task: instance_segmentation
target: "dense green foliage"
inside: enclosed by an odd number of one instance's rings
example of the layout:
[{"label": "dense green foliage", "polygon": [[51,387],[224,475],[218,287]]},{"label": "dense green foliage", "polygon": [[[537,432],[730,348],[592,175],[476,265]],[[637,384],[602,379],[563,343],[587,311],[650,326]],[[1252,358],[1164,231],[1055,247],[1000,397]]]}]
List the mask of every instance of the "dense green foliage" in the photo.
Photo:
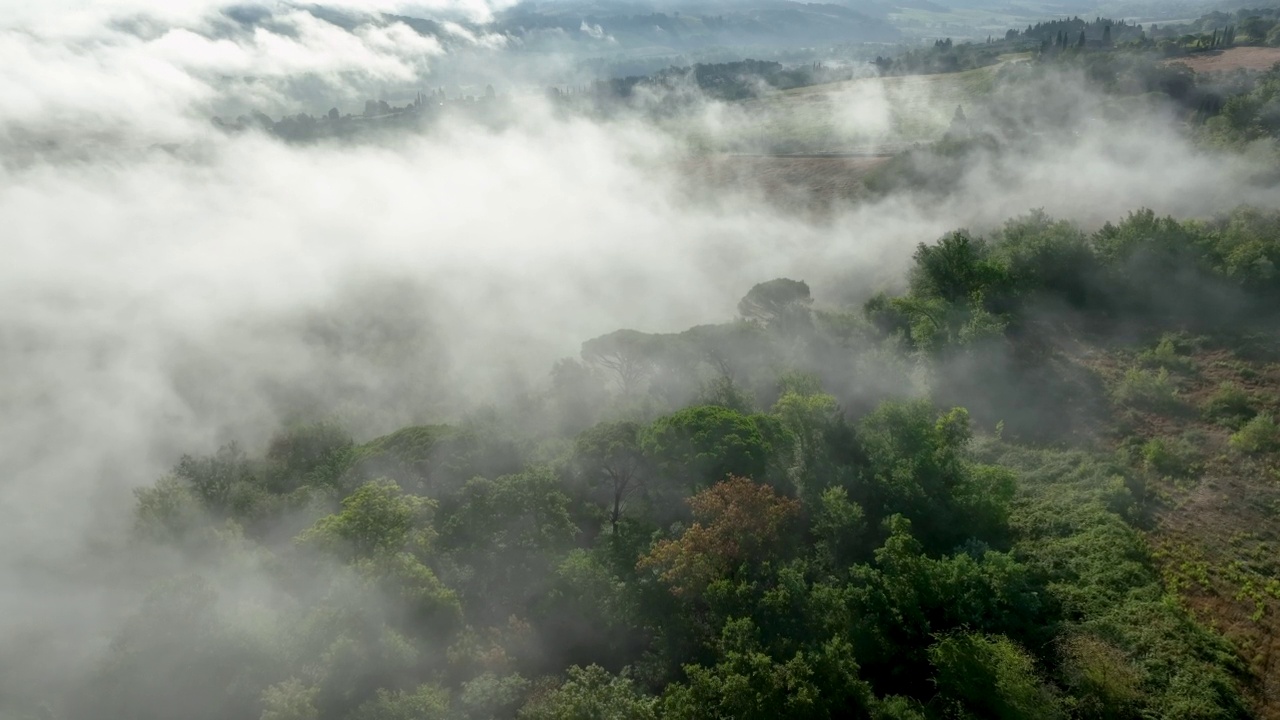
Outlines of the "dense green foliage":
[{"label": "dense green foliage", "polygon": [[[139,552],[163,548],[192,568],[175,577],[159,571],[135,616],[125,620],[98,671],[68,694],[56,717],[168,718],[176,705],[199,717],[316,720],[427,718],[965,718],[1245,717],[1240,664],[1228,643],[1192,620],[1162,583],[1142,535],[1145,471],[1177,472],[1178,448],[1149,442],[1132,466],[1088,450],[1032,449],[1010,439],[1072,437],[1071,414],[1096,423],[1110,411],[1181,412],[1161,386],[1181,365],[1178,330],[1214,325],[1221,331],[1273,320],[1279,288],[1280,217],[1245,208],[1219,219],[1181,222],[1142,211],[1090,234],[1036,212],[983,236],[961,230],[919,247],[903,295],[878,295],[859,312],[814,309],[807,284],[781,278],[750,290],[734,323],[665,336],[622,330],[585,343],[581,360],[558,364],[541,412],[558,415],[555,423],[484,415],[458,425],[411,427],[361,444],[328,422],[286,427],[254,458],[231,446],[211,456],[182,458],[171,475],[138,492],[136,527]],[[1072,406],[1081,389],[1040,341],[1064,330],[1101,333],[1136,327],[1159,340],[1107,395],[1092,388],[1098,406]],[[1280,447],[1280,430],[1239,388],[1225,385],[1205,406],[1204,414],[1237,430],[1231,446],[1246,456]],[[931,376],[932,401],[861,385],[853,368],[906,377],[912,367]]]}]

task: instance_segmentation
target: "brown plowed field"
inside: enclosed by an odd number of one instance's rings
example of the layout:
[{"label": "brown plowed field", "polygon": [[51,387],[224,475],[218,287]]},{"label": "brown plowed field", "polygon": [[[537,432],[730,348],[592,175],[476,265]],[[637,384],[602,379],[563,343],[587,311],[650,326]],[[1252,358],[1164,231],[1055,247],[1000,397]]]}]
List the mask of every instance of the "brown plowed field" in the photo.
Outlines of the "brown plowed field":
[{"label": "brown plowed field", "polygon": [[1184,63],[1197,73],[1212,73],[1240,69],[1267,70],[1280,61],[1280,48],[1266,47],[1234,47],[1227,50],[1194,54],[1189,56],[1171,59],[1169,63]]},{"label": "brown plowed field", "polygon": [[792,156],[712,155],[689,160],[687,167],[687,176],[693,185],[694,194],[705,192],[717,193],[727,191],[761,195],[769,201],[789,209],[813,211],[829,210],[841,203],[858,198],[864,191],[863,179],[892,156]]}]

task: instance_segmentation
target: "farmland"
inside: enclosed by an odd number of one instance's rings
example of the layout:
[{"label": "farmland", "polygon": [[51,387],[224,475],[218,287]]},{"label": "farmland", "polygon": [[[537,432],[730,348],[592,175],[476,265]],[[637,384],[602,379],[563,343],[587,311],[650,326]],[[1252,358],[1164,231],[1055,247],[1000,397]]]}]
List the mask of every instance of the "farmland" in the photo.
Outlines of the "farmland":
[{"label": "farmland", "polygon": [[967,105],[993,90],[996,68],[988,67],[959,73],[880,78],[872,77],[800,88],[742,103],[738,124],[729,135],[724,150],[739,152],[765,152],[777,154],[848,153],[881,154],[898,152],[914,144],[935,141],[945,132],[957,106]]},{"label": "farmland", "polygon": [[1249,47],[1234,47],[1221,51],[1195,54],[1190,56],[1175,59],[1168,62],[1184,64],[1197,73],[1211,73],[1226,72],[1240,69],[1255,70],[1267,70],[1280,61],[1280,48],[1247,46]]}]

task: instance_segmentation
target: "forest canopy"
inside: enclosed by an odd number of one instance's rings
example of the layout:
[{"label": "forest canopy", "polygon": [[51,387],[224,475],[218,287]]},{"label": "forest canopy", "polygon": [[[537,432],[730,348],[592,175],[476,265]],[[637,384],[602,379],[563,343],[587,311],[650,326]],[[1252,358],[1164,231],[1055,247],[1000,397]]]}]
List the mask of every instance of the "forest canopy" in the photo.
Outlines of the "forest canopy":
[{"label": "forest canopy", "polygon": [[0,216],[7,218],[0,290],[0,644],[0,720],[567,720],[773,718],[1142,720],[1280,718],[1280,113],[1280,14],[1271,9],[1177,5],[1063,6],[1060,18],[1001,2],[751,3],[738,7],[445,1],[428,8],[396,0],[315,6],[260,2],[131,0],[123,3],[14,3],[0,19]]},{"label": "forest canopy", "polygon": [[[877,296],[857,311],[822,307],[804,282],[782,278],[759,284],[744,295],[739,319],[670,336],[623,331],[585,342],[577,372],[600,401],[583,409],[573,386],[554,386],[532,417],[562,415],[554,424],[498,417],[450,426],[411,427],[362,443],[331,421],[283,427],[257,456],[229,446],[213,455],[184,457],[170,473],[136,495],[136,542],[164,546],[204,572],[157,577],[136,615],[121,626],[99,671],[69,695],[68,717],[161,718],[178,702],[196,717],[328,718],[985,717],[1248,717],[1244,664],[1228,642],[1179,605],[1142,538],[1158,456],[1106,450],[1116,423],[1181,409],[1152,406],[1126,375],[1113,402],[1079,403],[1079,378],[1061,369],[1062,353],[1029,350],[1065,330],[1099,342],[1121,326],[1145,334],[1200,332],[1227,343],[1276,322],[1280,221],[1273,212],[1242,208],[1220,218],[1181,222],[1142,210],[1091,233],[1038,212],[1013,219],[985,238],[960,230],[919,246],[904,294]],[[872,391],[826,357],[870,355],[882,363],[928,369],[936,378],[926,398]],[[249,563],[270,568],[272,602],[230,596],[211,579]],[[1206,412],[1241,427],[1251,400],[1222,396]],[[1246,431],[1270,444],[1239,444],[1248,453],[1280,449],[1274,424]],[[853,336],[828,330],[842,311],[853,313]]]}]

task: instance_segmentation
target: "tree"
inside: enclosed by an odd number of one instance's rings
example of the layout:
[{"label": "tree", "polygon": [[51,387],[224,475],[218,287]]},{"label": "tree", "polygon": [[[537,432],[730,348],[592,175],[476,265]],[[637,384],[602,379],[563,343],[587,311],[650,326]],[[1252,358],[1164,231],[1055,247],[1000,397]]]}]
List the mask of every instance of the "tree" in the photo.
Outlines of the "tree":
[{"label": "tree", "polygon": [[319,720],[320,716],[315,704],[318,688],[310,686],[295,678],[269,687],[264,691],[262,701],[264,709],[260,720]]},{"label": "tree", "polygon": [[1000,539],[1006,530],[1008,510],[1014,491],[1014,476],[1004,469],[967,463],[963,451],[971,436],[968,413],[959,407],[940,415],[925,401],[884,404],[859,424],[858,435],[868,461],[863,483],[853,487],[854,498],[865,511],[873,528],[892,514],[903,514],[917,529],[917,536],[931,552],[948,551],[972,536],[991,541]]},{"label": "tree", "polygon": [[623,533],[606,547],[572,550],[555,568],[553,582],[547,594],[548,601],[544,602],[540,622],[545,637],[556,639],[556,657],[564,663],[593,663],[620,664],[633,661],[636,655],[651,645],[652,639],[640,619],[653,610],[644,607],[633,583],[636,559],[651,542],[650,533]]},{"label": "tree", "polygon": [[780,320],[786,320],[805,313],[812,302],[809,286],[805,282],[782,278],[756,284],[739,302],[738,307],[739,314],[745,319],[758,321],[768,325]]},{"label": "tree", "polygon": [[410,638],[383,622],[380,604],[369,600],[376,595],[338,591],[328,602],[314,610],[299,622],[300,636],[296,652],[305,653],[307,674],[319,689],[314,702],[323,720],[348,717],[359,708],[381,697],[400,695],[388,690],[399,686],[416,671],[420,672],[426,660]]},{"label": "tree", "polygon": [[742,618],[726,623],[717,647],[718,662],[712,668],[696,665],[685,666],[688,682],[669,685],[663,700],[664,717],[682,720],[717,718],[740,720],[774,720],[778,718],[840,718],[866,716],[871,702],[870,688],[859,677],[852,646],[845,640],[833,639],[784,659],[773,659],[761,646],[751,619]]},{"label": "tree", "polygon": [[626,499],[643,487],[646,460],[640,448],[640,426],[632,421],[599,424],[579,435],[575,444],[574,456],[578,469],[592,485],[607,487],[611,502],[610,522],[615,535]]},{"label": "tree", "polygon": [[[352,575],[334,577],[339,583],[346,581],[396,601],[387,617],[436,639],[447,638],[461,623],[461,609],[457,595],[443,583],[424,561],[434,541],[435,533],[427,521],[436,506],[431,501],[403,493],[398,486],[386,479],[365,483],[342,502],[341,511],[321,519],[298,537],[298,543],[320,548],[348,561]],[[323,572],[325,566],[317,565],[317,573]]]},{"label": "tree", "polygon": [[487,548],[499,553],[525,553],[567,548],[578,531],[568,513],[569,499],[561,490],[557,479],[547,468],[536,468],[529,471],[495,479],[475,478],[464,487],[459,497],[452,500],[447,509],[447,517],[441,524],[441,543],[450,548]]},{"label": "tree", "polygon": [[652,349],[652,336],[638,331],[623,329],[589,340],[582,345],[581,357],[587,363],[604,368],[614,373],[620,390],[624,397],[632,397],[639,388],[640,383],[653,372]]},{"label": "tree", "polygon": [[791,391],[783,394],[774,405],[773,412],[781,421],[795,442],[795,464],[793,468],[793,480],[799,493],[809,501],[813,501],[820,490],[820,476],[833,474],[833,469],[827,459],[828,436],[840,420],[835,399],[831,396],[820,392],[799,392]]},{"label": "tree", "polygon": [[840,487],[831,487],[822,492],[811,529],[816,537],[817,557],[833,570],[841,570],[851,564],[862,549],[867,529],[862,508],[849,500],[847,491]]},{"label": "tree", "polygon": [[340,512],[323,518],[300,536],[301,542],[314,544],[357,557],[367,557],[397,552],[407,547],[422,548],[430,541],[430,532],[422,527],[434,504],[425,499],[405,494],[394,482],[384,479],[367,482],[342,501]]},{"label": "tree", "polygon": [[217,512],[230,512],[234,504],[234,498],[244,493],[238,491],[244,487],[258,484],[253,468],[245,453],[233,443],[222,447],[214,455],[201,457],[186,455],[182,456],[173,471],[174,476],[192,488],[207,509]]},{"label": "tree", "polygon": [[[531,684],[516,672],[500,675],[489,670],[463,683],[458,698],[458,704],[462,712],[458,716],[470,720],[489,720],[493,718],[512,718]],[[424,717],[420,714],[414,716],[413,720]]]},{"label": "tree", "polygon": [[779,496],[768,486],[756,484],[743,477],[730,477],[688,499],[695,521],[679,538],[660,540],[638,565],[641,570],[653,570],[675,595],[682,597],[697,596],[714,580],[728,576],[744,565],[753,565],[780,554],[786,546],[782,541],[801,509],[797,501]]},{"label": "tree", "polygon": [[929,660],[925,651],[938,635],[963,629],[978,632],[1015,632],[1042,625],[1045,607],[1040,595],[1044,588],[1036,584],[1030,570],[1008,554],[991,550],[976,542],[950,556],[930,557],[921,543],[912,535],[912,522],[895,515],[883,523],[889,535],[874,553],[874,566],[856,565],[849,569],[850,604],[847,611],[852,619],[853,640],[865,669],[879,690],[896,693],[919,694],[918,679],[928,672]]},{"label": "tree", "polygon": [[972,716],[1002,720],[1031,720],[1061,718],[1066,717],[1057,699],[1038,676],[1032,658],[1021,648],[1004,636],[961,633],[945,637],[929,649],[929,657],[937,672],[936,682],[939,692],[952,707],[955,716]]},{"label": "tree", "polygon": [[375,697],[359,706],[350,716],[350,720],[423,720],[448,717],[450,706],[448,691],[435,685],[422,685],[411,692],[379,689]]},{"label": "tree", "polygon": [[1066,302],[1070,307],[1083,309],[1091,302],[1097,304],[1103,294],[1103,270],[1084,233],[1071,222],[1054,220],[1041,210],[1035,210],[1027,214],[1007,221],[1003,228],[992,236],[990,251],[992,259],[1007,266],[1011,289],[1018,294],[1020,302],[1025,302],[1027,296],[1045,294]]},{"label": "tree", "polygon": [[1145,700],[1141,670],[1118,648],[1095,636],[1077,632],[1067,637],[1060,643],[1061,671],[1065,684],[1077,701],[1076,713],[1078,717],[1096,718],[1122,718],[1137,717]]},{"label": "tree", "polygon": [[134,530],[141,537],[153,542],[165,543],[192,553],[206,553],[216,546],[217,530],[207,517],[195,492],[173,475],[160,478],[151,488],[137,488],[134,492],[136,500]]},{"label": "tree", "polygon": [[765,416],[744,414],[722,407],[705,405],[692,407],[659,419],[643,432],[641,443],[646,455],[654,461],[660,474],[689,492],[694,492],[730,475],[738,475],[763,479],[767,476],[775,446],[772,441],[781,440],[777,421]]},{"label": "tree", "polygon": [[642,694],[628,675],[613,675],[598,665],[591,665],[585,668],[578,666],[570,667],[563,683],[534,693],[517,715],[519,720],[657,720],[656,699]]},{"label": "tree", "polygon": [[305,485],[320,486],[335,484],[348,466],[354,445],[349,433],[332,421],[293,425],[271,437],[266,454],[268,462],[265,483],[269,490],[278,493],[289,493]]},{"label": "tree", "polygon": [[755,322],[741,320],[731,323],[716,325],[702,325],[691,328],[680,334],[681,338],[700,355],[702,360],[711,365],[719,375],[738,381],[743,381],[770,362],[773,349],[763,328]]},{"label": "tree", "polygon": [[911,271],[910,280],[912,294],[921,297],[936,297],[948,303],[957,303],[968,299],[976,293],[1001,289],[1007,281],[1006,272],[1000,264],[991,260],[987,243],[980,238],[975,238],[965,231],[958,231],[946,235],[933,245],[920,244],[914,256],[915,264]]},{"label": "tree", "polygon": [[570,500],[561,490],[559,480],[546,468],[536,468],[526,472],[489,479],[478,477],[467,483],[457,496],[444,503],[441,513],[440,544],[457,579],[452,583],[462,594],[470,621],[504,622],[514,614],[524,614],[529,603],[552,578],[554,562],[568,550],[579,531],[569,514]]}]

